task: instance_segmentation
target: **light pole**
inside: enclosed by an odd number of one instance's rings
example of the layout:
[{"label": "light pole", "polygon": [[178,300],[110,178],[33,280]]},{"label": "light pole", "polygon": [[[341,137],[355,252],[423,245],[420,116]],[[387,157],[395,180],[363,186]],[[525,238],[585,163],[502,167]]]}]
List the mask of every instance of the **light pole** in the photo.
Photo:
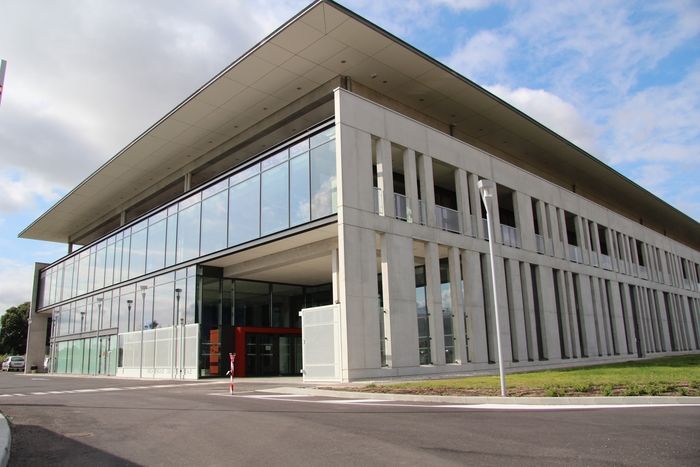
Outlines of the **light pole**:
[{"label": "light pole", "polygon": [[127,328],[127,332],[130,332],[131,322],[130,324],[131,309],[133,302],[133,300],[129,299],[125,302],[127,303],[128,313]]},{"label": "light pole", "polygon": [[101,364],[101,349],[100,334],[100,330],[102,322],[102,313],[103,297],[96,298],[98,309],[98,318],[96,338],[97,338],[97,359],[96,363],[95,374],[98,373],[97,369]]},{"label": "light pole", "polygon": [[[185,331],[179,326],[180,316],[180,300],[182,289],[180,288],[175,288],[176,307],[176,311],[173,324],[174,330],[180,329],[181,334]],[[174,368],[177,368],[179,366],[177,362],[178,358],[178,338],[177,340],[178,335],[176,331],[173,334],[174,338],[173,349],[174,347],[173,364]],[[173,370],[173,376],[177,373]],[[182,347],[179,348],[180,352],[182,352]],[[182,369],[180,366],[179,370],[181,373]]]},{"label": "light pole", "polygon": [[498,307],[498,298],[495,267],[495,259],[494,250],[495,236],[493,231],[492,204],[493,199],[496,195],[496,185],[493,181],[487,180],[480,180],[478,183],[478,188],[482,197],[486,209],[487,217],[487,225],[491,266],[491,273],[495,321],[496,329],[498,360],[501,391],[501,396],[506,398],[506,393],[505,374],[503,364],[501,338]]},{"label": "light pole", "polygon": [[81,325],[80,329],[81,335],[84,331],[84,325],[85,311],[81,311],[80,313],[81,317]]},{"label": "light pole", "polygon": [[140,378],[144,377],[143,376],[143,357],[144,351],[143,347],[144,337],[144,329],[145,307],[146,290],[149,287],[145,285],[141,285],[140,287],[142,298],[142,317],[141,336],[140,359]]}]

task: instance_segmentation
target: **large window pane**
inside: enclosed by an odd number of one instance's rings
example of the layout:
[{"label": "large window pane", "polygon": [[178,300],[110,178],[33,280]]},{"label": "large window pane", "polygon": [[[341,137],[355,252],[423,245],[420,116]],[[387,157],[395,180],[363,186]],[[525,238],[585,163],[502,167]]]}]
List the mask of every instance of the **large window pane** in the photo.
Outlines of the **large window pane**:
[{"label": "large window pane", "polygon": [[115,243],[111,241],[106,248],[105,278],[105,286],[109,286],[113,284],[114,276]]},{"label": "large window pane", "polygon": [[418,336],[419,363],[423,365],[432,364],[430,341],[431,339],[430,335],[429,312],[427,305],[425,270],[424,266],[415,267],[416,293],[416,302],[417,314]]},{"label": "large window pane", "polygon": [[155,287],[154,300],[153,316],[151,328],[160,328],[172,326],[173,322],[174,300],[174,284],[170,282]]},{"label": "large window pane", "polygon": [[227,248],[227,221],[228,195],[227,191],[223,191],[211,197],[206,199],[202,203],[202,216],[201,255]]},{"label": "large window pane", "polygon": [[165,266],[168,267],[174,265],[176,261],[176,247],[177,225],[177,215],[170,215],[167,219],[167,236],[166,243]]},{"label": "large window pane", "polygon": [[285,229],[289,226],[288,214],[289,201],[288,182],[288,164],[284,163],[262,173],[261,208],[261,234],[264,235]]},{"label": "large window pane", "polygon": [[235,245],[259,237],[259,188],[259,176],[255,176],[234,186],[230,189],[229,206],[229,246]]},{"label": "large window pane", "polygon": [[331,214],[336,212],[336,177],[335,154],[335,141],[330,141],[320,146],[311,150],[311,215],[312,219],[317,219]]},{"label": "large window pane", "polygon": [[102,248],[97,251],[96,256],[94,287],[94,291],[103,288],[105,284],[104,278],[105,276],[106,252],[106,248]]},{"label": "large window pane", "polygon": [[185,261],[196,257],[199,253],[200,214],[201,208],[200,204],[196,204],[179,212],[178,217],[177,250],[177,262]]},{"label": "large window pane", "polygon": [[234,285],[235,295],[235,313],[234,320],[235,326],[270,326],[270,297],[269,284],[249,281],[237,280]]},{"label": "large window pane", "polygon": [[150,272],[164,268],[166,235],[166,220],[162,220],[153,224],[148,226],[148,240],[146,272]]},{"label": "large window pane", "polygon": [[309,156],[308,152],[294,158],[290,162],[290,225],[295,226],[309,221],[310,217]]},{"label": "large window pane", "polygon": [[140,230],[133,232],[131,236],[131,243],[129,259],[129,278],[133,278],[145,274],[147,233],[147,229],[144,228]]}]

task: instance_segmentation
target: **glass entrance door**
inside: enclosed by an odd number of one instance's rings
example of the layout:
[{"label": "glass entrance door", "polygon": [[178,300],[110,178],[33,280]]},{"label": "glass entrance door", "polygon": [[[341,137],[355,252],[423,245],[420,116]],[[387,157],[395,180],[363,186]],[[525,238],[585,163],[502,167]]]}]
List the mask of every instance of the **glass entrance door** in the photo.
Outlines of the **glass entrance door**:
[{"label": "glass entrance door", "polygon": [[247,374],[250,376],[275,376],[279,374],[278,362],[275,356],[278,355],[278,347],[277,336],[264,334],[250,334],[246,336],[246,362]]}]

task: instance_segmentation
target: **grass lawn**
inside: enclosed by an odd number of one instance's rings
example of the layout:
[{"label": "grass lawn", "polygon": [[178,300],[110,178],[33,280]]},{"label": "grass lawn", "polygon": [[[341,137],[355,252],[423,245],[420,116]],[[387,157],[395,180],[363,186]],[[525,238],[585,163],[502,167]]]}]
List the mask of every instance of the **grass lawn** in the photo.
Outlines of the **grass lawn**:
[{"label": "grass lawn", "polygon": [[[509,396],[638,396],[645,395],[700,396],[700,355],[684,355],[640,361],[567,369],[511,374],[506,374],[507,391]],[[460,395],[477,396],[500,395],[499,376],[480,376],[382,385],[370,384],[359,391],[432,395]]]}]

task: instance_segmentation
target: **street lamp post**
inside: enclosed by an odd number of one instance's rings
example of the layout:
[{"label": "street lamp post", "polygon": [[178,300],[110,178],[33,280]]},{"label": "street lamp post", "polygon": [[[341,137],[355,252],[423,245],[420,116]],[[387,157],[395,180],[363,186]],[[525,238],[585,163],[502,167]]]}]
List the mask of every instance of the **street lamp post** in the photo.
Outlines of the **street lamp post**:
[{"label": "street lamp post", "polygon": [[95,374],[98,374],[97,368],[101,365],[101,351],[100,334],[100,330],[102,322],[102,313],[103,297],[98,297],[96,298],[98,309],[98,318],[96,338],[97,338],[97,352],[98,352],[95,371]]},{"label": "street lamp post", "polygon": [[141,332],[140,363],[140,378],[144,377],[143,376],[143,357],[144,351],[143,347],[144,337],[144,329],[145,307],[146,290],[149,287],[145,285],[141,285],[140,287],[142,298],[142,321]]},{"label": "street lamp post", "polygon": [[[175,290],[176,297],[176,313],[175,313],[173,326],[174,330],[179,330],[181,335],[184,331],[179,324],[180,322],[180,300],[182,289],[177,287]],[[173,364],[174,368],[179,367],[179,373],[182,374],[182,368],[178,361],[178,332],[173,332],[174,341],[173,346],[174,350],[173,359]],[[182,353],[182,346],[180,346],[179,352]],[[173,371],[173,376],[175,376],[176,371]]]},{"label": "street lamp post", "polygon": [[501,391],[501,396],[506,398],[506,392],[505,375],[503,363],[501,339],[498,305],[498,298],[495,267],[495,259],[494,250],[495,236],[493,230],[492,203],[493,199],[496,195],[496,185],[493,181],[487,180],[480,180],[478,183],[478,188],[482,197],[486,209],[487,217],[487,226],[489,242],[489,249],[491,265],[491,273],[495,321],[496,329],[498,360]]},{"label": "street lamp post", "polygon": [[128,313],[127,328],[127,332],[130,332],[131,324],[131,309],[133,302],[133,300],[129,299],[125,302],[127,303]]}]

